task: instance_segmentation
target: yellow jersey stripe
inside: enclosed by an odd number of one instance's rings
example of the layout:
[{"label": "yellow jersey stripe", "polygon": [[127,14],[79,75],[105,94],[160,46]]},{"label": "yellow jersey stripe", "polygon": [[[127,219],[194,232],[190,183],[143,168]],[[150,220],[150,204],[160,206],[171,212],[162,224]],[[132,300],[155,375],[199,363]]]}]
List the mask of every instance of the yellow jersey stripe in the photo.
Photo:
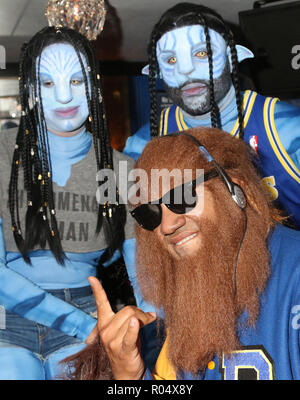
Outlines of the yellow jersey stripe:
[{"label": "yellow jersey stripe", "polygon": [[167,135],[168,121],[168,117],[170,109],[170,107],[169,107],[165,110],[164,121],[164,127],[163,136]]},{"label": "yellow jersey stripe", "polygon": [[[249,120],[253,107],[257,94],[256,92],[251,92],[250,90],[246,90],[244,95],[242,107],[243,117],[243,125],[244,129],[245,129]],[[237,116],[237,119],[231,132],[231,135],[239,137],[239,119]]]},{"label": "yellow jersey stripe", "polygon": [[178,106],[177,105],[175,112],[175,116],[176,122],[178,129],[178,131],[182,131],[183,129],[183,128],[180,121],[180,110]]},{"label": "yellow jersey stripe", "polygon": [[264,105],[264,109],[263,113],[264,117],[264,123],[268,138],[268,139],[273,150],[277,157],[277,158],[289,175],[299,183],[300,183],[300,172],[291,159],[282,145],[275,125],[274,116],[274,110],[276,102],[280,99],[277,98],[267,98]]},{"label": "yellow jersey stripe", "polygon": [[183,130],[187,130],[189,129],[185,122],[184,123],[183,114],[181,110],[180,111],[180,118],[181,124],[183,128]]},{"label": "yellow jersey stripe", "polygon": [[152,375],[154,380],[175,380],[177,379],[175,370],[168,358],[167,356],[168,340],[168,336],[162,348],[156,363],[155,368],[155,369]]}]

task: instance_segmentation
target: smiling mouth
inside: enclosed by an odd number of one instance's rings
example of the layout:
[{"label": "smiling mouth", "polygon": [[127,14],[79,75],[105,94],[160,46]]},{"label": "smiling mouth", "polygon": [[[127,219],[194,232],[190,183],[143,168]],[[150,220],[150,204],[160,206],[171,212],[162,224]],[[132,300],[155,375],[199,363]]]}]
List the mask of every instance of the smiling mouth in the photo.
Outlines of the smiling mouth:
[{"label": "smiling mouth", "polygon": [[194,96],[199,95],[206,91],[207,87],[205,84],[197,83],[191,83],[182,87],[181,91],[183,96],[187,96],[186,97],[190,96]]},{"label": "smiling mouth", "polygon": [[55,109],[55,114],[60,117],[63,118],[70,118],[76,115],[77,112],[79,108],[77,105],[76,107],[72,107],[66,108]]},{"label": "smiling mouth", "polygon": [[175,246],[178,246],[183,244],[191,240],[195,237],[197,236],[198,232],[194,233],[188,236],[176,243],[175,242]]}]

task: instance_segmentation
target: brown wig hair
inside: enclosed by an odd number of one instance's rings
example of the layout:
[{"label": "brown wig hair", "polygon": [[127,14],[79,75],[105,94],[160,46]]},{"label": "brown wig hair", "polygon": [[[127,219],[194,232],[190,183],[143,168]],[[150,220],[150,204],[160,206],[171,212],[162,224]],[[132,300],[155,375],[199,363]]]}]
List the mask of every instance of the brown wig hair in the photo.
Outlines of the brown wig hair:
[{"label": "brown wig hair", "polygon": [[[137,274],[143,297],[158,308],[163,307],[165,324],[168,335],[168,357],[176,368],[189,371],[195,374],[204,368],[215,355],[226,354],[240,346],[237,331],[238,318],[245,310],[248,314],[248,324],[254,324],[259,313],[259,296],[265,288],[270,273],[267,240],[270,231],[277,222],[281,222],[283,217],[267,198],[261,187],[260,178],[253,164],[255,154],[247,144],[215,128],[198,128],[185,131],[199,140],[217,162],[242,189],[246,197],[247,205],[243,211],[237,207],[220,176],[204,183],[205,191],[209,193],[217,217],[216,222],[212,222],[203,215],[194,218],[194,222],[199,224],[201,239],[198,252],[188,257],[176,260],[171,256],[159,227],[153,231],[144,230],[138,225],[136,229],[137,243],[136,266]],[[213,168],[190,138],[180,134],[151,139],[136,164],[136,168],[144,169],[151,177],[151,170],[168,168],[169,172],[174,169],[203,169],[206,173]],[[234,264],[237,254],[236,289],[234,279]],[[247,228],[243,237],[245,225]],[[149,197],[147,201],[155,199]]]},{"label": "brown wig hair", "polygon": [[99,337],[94,343],[87,345],[87,347],[79,352],[64,359],[61,363],[65,368],[64,376],[59,377],[67,380],[110,380],[114,379],[111,369],[109,360],[105,349],[102,343]]},{"label": "brown wig hair", "polygon": [[[259,312],[259,295],[264,290],[269,274],[269,255],[266,242],[269,233],[277,221],[281,222],[284,218],[272,204],[261,189],[260,178],[253,164],[253,160],[256,156],[248,144],[214,128],[195,128],[186,132],[199,140],[226,171],[231,178],[241,186],[247,198],[246,212],[248,225],[239,256],[237,276],[237,293],[234,292],[232,262],[238,247],[243,229],[243,212],[238,209],[220,178],[213,179],[205,184],[215,200],[218,216],[218,225],[217,229],[204,219],[205,253],[177,264],[172,263],[168,253],[153,231],[147,231],[137,226],[137,244],[136,265],[138,278],[144,298],[159,308],[163,306],[165,313],[165,323],[168,330],[169,344],[168,357],[177,368],[190,371],[195,374],[206,366],[216,353],[219,357],[222,352],[228,352],[239,347],[239,343],[236,333],[236,320],[245,309],[249,314],[249,324],[255,322]],[[210,165],[190,138],[184,135],[171,135],[152,139],[146,146],[135,167],[144,169],[151,177],[151,169],[195,169],[203,168],[205,172],[211,169]],[[111,373],[102,343],[96,343],[66,360],[72,364],[71,379],[98,379]],[[189,320],[189,310],[197,310]],[[149,189],[152,182],[148,181]]]}]

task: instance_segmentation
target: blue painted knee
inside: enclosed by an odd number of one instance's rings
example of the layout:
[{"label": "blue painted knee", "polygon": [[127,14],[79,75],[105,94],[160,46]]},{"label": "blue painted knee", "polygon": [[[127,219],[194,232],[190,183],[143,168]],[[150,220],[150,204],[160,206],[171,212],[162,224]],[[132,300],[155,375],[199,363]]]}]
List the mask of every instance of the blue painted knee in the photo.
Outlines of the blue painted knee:
[{"label": "blue painted knee", "polygon": [[45,378],[44,370],[42,361],[33,353],[26,349],[17,347],[0,347],[0,380],[44,380]]},{"label": "blue painted knee", "polygon": [[55,352],[48,356],[44,364],[46,380],[51,380],[56,379],[54,380],[64,379],[64,376],[67,371],[66,367],[60,364],[60,362],[67,357],[72,355],[82,350],[87,345],[83,344],[76,344],[78,345],[68,346],[63,348]]}]

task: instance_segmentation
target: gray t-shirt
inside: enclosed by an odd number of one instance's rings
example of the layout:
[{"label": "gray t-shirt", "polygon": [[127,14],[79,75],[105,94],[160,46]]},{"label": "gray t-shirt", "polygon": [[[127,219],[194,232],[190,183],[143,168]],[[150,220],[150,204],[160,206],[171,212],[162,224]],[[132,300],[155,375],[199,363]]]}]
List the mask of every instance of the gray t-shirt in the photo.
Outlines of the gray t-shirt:
[{"label": "gray t-shirt", "polygon": [[[57,223],[64,252],[81,253],[86,253],[105,249],[107,245],[102,229],[98,235],[95,234],[97,221],[98,209],[98,204],[96,196],[97,187],[96,174],[96,166],[95,155],[93,145],[86,156],[81,161],[71,166],[71,176],[63,187],[53,183],[53,188],[55,199],[55,206]],[[0,193],[1,197],[0,214],[2,221],[3,233],[5,244],[6,251],[18,251],[11,229],[11,218],[8,206],[8,191],[13,153],[15,144],[17,129],[14,128],[0,133]],[[117,185],[119,186],[119,165],[123,168],[121,176],[124,178],[129,173],[133,166],[134,160],[120,152],[113,150],[113,159]],[[22,229],[25,228],[24,224],[27,207],[27,197],[24,188],[23,170],[20,164],[18,189],[19,191],[18,195],[20,207],[20,220],[22,224]],[[125,228],[125,239],[134,238],[134,219],[127,213]],[[131,184],[127,179],[128,189]],[[126,171],[124,172],[124,165],[126,165]]]}]

